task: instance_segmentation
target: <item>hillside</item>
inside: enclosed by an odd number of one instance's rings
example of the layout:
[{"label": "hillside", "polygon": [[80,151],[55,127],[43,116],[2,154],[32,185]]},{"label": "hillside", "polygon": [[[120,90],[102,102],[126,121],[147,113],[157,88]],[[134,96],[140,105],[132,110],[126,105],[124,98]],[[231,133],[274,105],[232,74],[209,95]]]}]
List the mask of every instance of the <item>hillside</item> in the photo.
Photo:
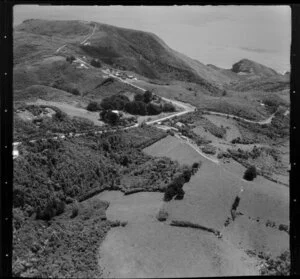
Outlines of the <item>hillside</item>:
[{"label": "hillside", "polygon": [[243,59],[232,65],[232,71],[236,73],[241,73],[252,74],[262,76],[274,76],[279,75],[276,71],[263,65],[253,61],[247,59]]},{"label": "hillside", "polygon": [[[171,49],[158,37],[151,33],[121,28],[93,22],[89,23],[78,21],[60,21],[30,20],[24,22],[16,27],[14,31],[14,51],[15,55],[14,61],[15,65],[37,61],[42,57],[51,55],[60,47],[67,43],[67,49],[64,50],[64,54],[72,53],[75,55],[83,55],[89,58],[97,58],[106,64],[117,68],[129,70],[146,77],[153,79],[190,81],[201,84],[204,90],[217,93],[219,90],[215,83],[218,80],[223,80],[222,74]],[[94,28],[94,34],[86,41],[88,45],[79,44],[93,32]]]},{"label": "hillside", "polygon": [[[60,71],[58,63],[59,57],[53,59],[53,55],[63,58],[69,55],[73,55],[80,58],[85,57],[85,61],[89,61],[94,58],[99,59],[102,64],[118,69],[130,71],[151,80],[191,82],[200,86],[201,92],[219,96],[224,88],[241,91],[255,90],[270,91],[279,91],[289,88],[289,75],[282,75],[267,67],[251,60],[243,59],[233,65],[231,69],[223,69],[213,65],[205,65],[200,62],[170,48],[164,41],[154,34],[147,32],[122,28],[96,22],[76,21],[55,21],[31,19],[25,21],[14,29],[14,64],[17,75],[25,75],[25,79],[34,79],[31,83],[25,83],[24,87],[36,84],[41,84],[41,79],[34,80],[36,73],[32,73],[32,63],[40,74],[45,70],[44,63],[52,64],[53,71]],[[94,68],[86,74],[84,70],[74,72],[79,78],[87,81],[91,80],[90,75],[94,77]],[[80,89],[87,92],[94,88],[86,87]],[[30,71],[26,72],[24,65]],[[42,69],[39,68],[41,62]],[[18,69],[22,69],[20,74]]]}]

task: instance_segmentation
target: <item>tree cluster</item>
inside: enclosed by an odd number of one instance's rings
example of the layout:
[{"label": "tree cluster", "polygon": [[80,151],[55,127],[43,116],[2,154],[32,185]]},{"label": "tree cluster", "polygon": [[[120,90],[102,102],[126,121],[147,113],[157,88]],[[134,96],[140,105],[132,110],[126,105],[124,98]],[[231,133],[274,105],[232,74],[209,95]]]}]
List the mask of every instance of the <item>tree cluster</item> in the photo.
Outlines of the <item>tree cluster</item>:
[{"label": "tree cluster", "polygon": [[251,166],[247,169],[246,170],[243,177],[244,179],[250,181],[254,180],[254,177],[255,179],[257,175],[257,171],[255,166]]},{"label": "tree cluster", "polygon": [[167,187],[165,191],[164,197],[164,201],[169,201],[173,199],[175,196],[175,199],[180,200],[184,198],[185,193],[182,188],[183,188],[184,184],[190,181],[191,176],[197,172],[201,165],[201,163],[194,163],[192,167],[185,167],[181,174],[178,175]]},{"label": "tree cluster", "polygon": [[105,110],[122,110],[134,115],[157,115],[164,111],[165,112],[171,112],[175,111],[175,107],[171,104],[167,103],[163,105],[159,105],[151,102],[153,98],[151,91],[147,91],[143,94],[139,94],[135,95],[134,101],[130,101],[125,95],[120,94],[109,97],[103,99],[101,103],[101,107]]},{"label": "tree cluster", "polygon": [[99,68],[101,67],[101,64],[99,60],[97,59],[92,59],[90,63],[92,66]]}]

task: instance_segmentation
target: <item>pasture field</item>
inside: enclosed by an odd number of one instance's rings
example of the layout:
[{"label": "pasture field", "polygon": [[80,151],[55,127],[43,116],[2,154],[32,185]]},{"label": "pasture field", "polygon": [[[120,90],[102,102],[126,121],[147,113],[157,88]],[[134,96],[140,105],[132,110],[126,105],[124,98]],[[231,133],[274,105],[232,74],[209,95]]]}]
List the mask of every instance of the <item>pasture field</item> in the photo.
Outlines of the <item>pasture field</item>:
[{"label": "pasture field", "polygon": [[[183,200],[173,200],[164,204],[164,209],[169,213],[169,220],[189,221],[210,228],[218,229],[223,233],[225,238],[245,250],[255,250],[256,252],[273,253],[277,255],[285,250],[289,250],[289,233],[279,230],[280,224],[289,226],[289,192],[288,187],[272,182],[260,176],[251,182],[242,179],[245,169],[243,166],[232,160],[228,163],[224,163],[216,164],[204,158],[199,153],[195,159],[196,152],[187,150],[191,147],[179,142],[171,137],[168,137],[143,150],[148,154],[155,156],[166,156],[183,163],[195,160],[201,160],[202,164],[199,170],[183,188],[185,195]],[[240,202],[236,211],[240,213],[233,222],[230,212],[236,196],[240,196]],[[276,223],[275,228],[267,227],[268,221]],[[226,221],[229,217],[229,226],[225,226]]]}]

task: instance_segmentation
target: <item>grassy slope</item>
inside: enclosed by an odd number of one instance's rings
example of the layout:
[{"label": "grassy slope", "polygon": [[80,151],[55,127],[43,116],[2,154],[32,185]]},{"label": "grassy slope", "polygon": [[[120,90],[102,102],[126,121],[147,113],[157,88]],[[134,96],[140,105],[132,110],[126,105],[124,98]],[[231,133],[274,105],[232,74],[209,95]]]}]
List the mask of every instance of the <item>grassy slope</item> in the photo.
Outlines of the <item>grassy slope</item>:
[{"label": "grassy slope", "polygon": [[[76,52],[92,57],[96,57],[111,65],[115,65],[124,66],[141,74],[151,77],[191,80],[198,82],[204,87],[213,92],[218,92],[218,88],[213,85],[213,79],[208,78],[213,75],[214,71],[199,63],[194,63],[192,59],[183,58],[174,51],[167,47],[163,41],[156,36],[150,33],[116,27],[104,24],[96,23],[91,24],[97,26],[97,30],[90,40],[92,46],[86,47],[80,47],[78,43],[82,40],[84,34],[88,35],[91,31],[92,27],[84,23],[73,21],[52,21],[34,20],[23,23],[16,28],[15,37],[15,50],[17,54],[16,63],[25,60],[19,60],[23,53],[29,58],[26,50],[29,48],[42,54],[49,50],[54,51],[54,47],[53,43],[46,48],[44,44],[49,42],[49,37],[53,41],[58,41],[61,45],[61,39],[65,37],[65,43],[69,43],[71,48],[73,47]],[[37,34],[43,38],[39,45],[34,43],[32,47],[25,37],[23,33],[27,33],[35,38]],[[214,74],[221,76],[218,72]],[[55,48],[60,47],[55,44]]]},{"label": "grassy slope", "polygon": [[[288,237],[288,233],[277,230],[280,224],[289,225],[289,193],[288,188],[272,182],[260,176],[252,182],[247,182],[242,179],[245,168],[234,162],[230,164],[222,165],[216,165],[202,157],[189,147],[176,139],[170,138],[168,143],[166,138],[145,149],[146,153],[156,156],[167,156],[180,162],[194,162],[198,160],[202,160],[202,166],[195,176],[184,186],[185,196],[183,201],[172,201],[165,205],[171,219],[188,221],[209,227],[222,229],[226,219],[231,216],[230,209],[234,200],[237,195],[241,196],[241,200],[238,209],[247,220],[244,221],[239,217],[225,230],[227,238],[243,249],[251,249],[260,252],[271,252],[277,255],[289,248]],[[277,228],[266,228],[266,224],[268,220],[276,222]],[[240,194],[241,185],[245,191]],[[271,241],[276,239],[276,243]]]}]

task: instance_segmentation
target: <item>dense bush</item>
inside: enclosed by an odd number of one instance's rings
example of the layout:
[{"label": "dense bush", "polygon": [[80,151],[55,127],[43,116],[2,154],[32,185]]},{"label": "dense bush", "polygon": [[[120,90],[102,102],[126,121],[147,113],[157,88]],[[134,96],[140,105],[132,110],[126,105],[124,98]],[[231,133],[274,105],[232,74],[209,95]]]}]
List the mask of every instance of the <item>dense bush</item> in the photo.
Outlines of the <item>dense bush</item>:
[{"label": "dense bush", "polygon": [[60,133],[81,132],[93,130],[96,128],[93,122],[87,119],[79,117],[75,117],[71,118],[66,114],[59,109],[55,107],[50,107],[57,112],[51,117],[40,117],[38,120],[39,126],[35,125],[33,121],[29,121],[21,119],[16,113],[14,116],[14,141],[22,140],[26,140],[49,137],[53,137],[56,133]]},{"label": "dense bush", "polygon": [[173,104],[169,103],[165,103],[163,106],[162,110],[165,112],[175,112],[176,109],[175,108]]},{"label": "dense bush", "polygon": [[164,197],[164,201],[170,201],[174,196],[175,198],[176,199],[183,199],[184,195],[184,191],[182,189],[183,185],[189,181],[193,173],[193,169],[190,167],[186,167],[182,172],[182,173],[175,178],[167,187],[165,191]]},{"label": "dense bush", "polygon": [[134,99],[135,101],[144,102],[144,95],[142,94],[136,94],[134,97]]},{"label": "dense bush", "polygon": [[101,274],[98,267],[97,250],[110,227],[109,221],[105,221],[105,211],[107,204],[99,200],[92,200],[87,203],[80,203],[81,209],[76,218],[69,219],[71,212],[71,208],[61,215],[52,220],[51,223],[40,220],[27,219],[15,210],[14,218],[22,217],[23,223],[15,222],[13,237],[12,277],[40,278],[100,278]]},{"label": "dense bush", "polygon": [[147,90],[148,91],[145,91],[143,95],[144,97],[144,102],[147,103],[151,102],[151,101],[153,97],[153,96],[152,92],[151,92]]},{"label": "dense bush", "polygon": [[182,135],[187,137],[191,139],[199,146],[210,143],[210,141],[198,135],[189,128],[189,127],[186,126],[182,128],[179,128],[179,130],[182,134]]},{"label": "dense bush", "polygon": [[162,209],[160,210],[159,211],[156,217],[158,221],[162,222],[167,220],[168,216],[168,212]]},{"label": "dense bush", "polygon": [[214,155],[216,154],[216,147],[208,144],[204,146],[200,149],[204,152],[204,153]]},{"label": "dense bush", "polygon": [[150,102],[147,106],[147,114],[150,115],[157,115],[161,113],[162,111],[162,110],[161,106],[151,103]]},{"label": "dense bush", "polygon": [[51,87],[68,92],[74,95],[80,95],[80,91],[75,87],[71,85],[67,84],[65,84],[63,80],[58,80],[54,81],[51,85]]},{"label": "dense bush", "polygon": [[45,208],[38,207],[37,209],[36,216],[37,219],[50,220],[51,218],[64,212],[65,208],[65,202],[57,198],[50,197],[50,199],[46,204]]},{"label": "dense bush", "polygon": [[76,58],[72,55],[66,57],[66,61],[72,63],[75,59]]},{"label": "dense bush", "polygon": [[76,200],[73,204],[72,208],[72,212],[70,218],[74,218],[78,215],[79,211],[79,205],[77,201]]},{"label": "dense bush", "polygon": [[128,102],[125,106],[125,111],[131,114],[136,115],[147,115],[147,107],[145,103],[140,101],[135,101],[131,102]]},{"label": "dense bush", "polygon": [[103,99],[101,103],[101,107],[105,110],[124,110],[127,104],[131,102],[130,101],[125,95],[119,94],[118,95],[114,95]]},{"label": "dense bush", "polygon": [[281,255],[274,259],[271,258],[265,255],[262,256],[265,261],[265,265],[261,268],[260,273],[261,271],[261,275],[278,276],[289,276],[290,274],[291,265],[290,252],[288,251],[283,252]]},{"label": "dense bush", "polygon": [[105,122],[110,124],[111,125],[117,125],[119,122],[120,118],[119,114],[116,113],[111,111],[112,110],[104,110],[100,112],[100,118]]},{"label": "dense bush", "polygon": [[100,110],[101,108],[100,104],[94,101],[91,101],[88,105],[86,109],[90,111],[94,111],[92,112]]},{"label": "dense bush", "polygon": [[247,169],[246,170],[243,177],[246,180],[251,181],[255,178],[256,178],[257,175],[257,171],[255,166],[251,166]]},{"label": "dense bush", "polygon": [[92,59],[90,64],[94,67],[100,68],[101,66],[101,64],[99,60],[97,59]]}]

